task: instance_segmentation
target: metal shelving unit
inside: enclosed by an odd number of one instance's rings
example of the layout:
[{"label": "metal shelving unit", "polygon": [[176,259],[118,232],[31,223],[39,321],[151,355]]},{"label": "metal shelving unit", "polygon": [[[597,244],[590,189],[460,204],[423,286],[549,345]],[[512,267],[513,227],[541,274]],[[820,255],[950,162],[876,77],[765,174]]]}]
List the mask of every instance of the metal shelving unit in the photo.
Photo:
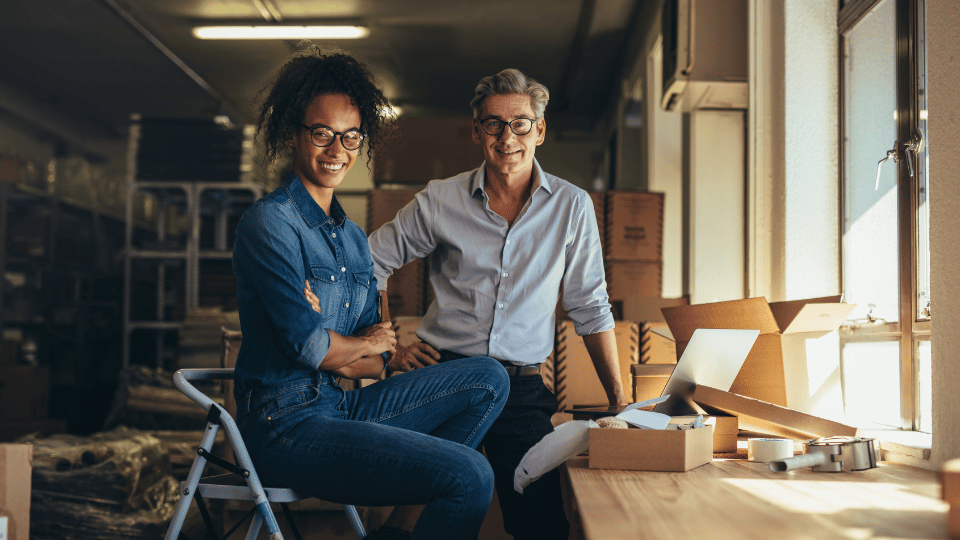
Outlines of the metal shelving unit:
[{"label": "metal shelving unit", "polygon": [[[141,177],[138,156],[143,135],[138,116],[131,125],[128,158],[127,223],[132,218],[134,201],[138,193],[150,194],[158,205],[155,239],[138,242],[131,227],[126,229],[124,267],[122,368],[131,365],[131,351],[134,333],[147,332],[152,333],[155,345],[152,362],[139,358],[137,363],[161,369],[175,351],[170,334],[183,328],[183,316],[201,305],[201,266],[204,261],[232,259],[230,222],[263,194],[263,187],[250,181],[248,164],[252,150],[252,131],[245,127],[240,162],[236,174],[236,181],[187,179],[175,171],[172,180],[158,178],[156,173]],[[140,317],[143,313],[135,313],[133,282],[145,279],[154,285],[152,318]],[[212,227],[212,242],[204,242],[201,233],[208,225]],[[172,277],[172,271],[182,271],[181,290],[170,284],[179,281]],[[153,273],[149,277],[137,273],[145,267]],[[178,159],[175,151],[169,157],[170,161]],[[168,223],[172,217],[177,223]]]}]

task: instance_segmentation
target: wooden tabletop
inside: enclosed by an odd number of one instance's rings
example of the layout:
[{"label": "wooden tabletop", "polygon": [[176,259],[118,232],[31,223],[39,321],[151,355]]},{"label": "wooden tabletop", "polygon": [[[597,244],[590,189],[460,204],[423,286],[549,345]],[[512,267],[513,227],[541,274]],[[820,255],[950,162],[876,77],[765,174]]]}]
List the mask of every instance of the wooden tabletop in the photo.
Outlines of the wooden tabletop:
[{"label": "wooden tabletop", "polygon": [[782,473],[771,472],[766,464],[737,460],[719,460],[682,473],[589,469],[586,456],[570,459],[564,466],[565,498],[576,538],[588,540],[635,540],[650,539],[707,540],[714,539],[759,540],[782,539],[812,540],[833,539],[947,539],[946,522],[947,504],[940,500],[940,486],[936,472],[882,462],[875,469],[853,472],[821,473],[803,469]]}]

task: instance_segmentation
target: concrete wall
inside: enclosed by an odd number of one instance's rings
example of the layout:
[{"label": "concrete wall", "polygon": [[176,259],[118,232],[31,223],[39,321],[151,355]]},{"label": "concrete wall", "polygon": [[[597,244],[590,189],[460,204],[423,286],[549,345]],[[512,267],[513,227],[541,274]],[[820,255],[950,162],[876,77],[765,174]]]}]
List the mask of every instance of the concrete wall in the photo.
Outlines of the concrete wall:
[{"label": "concrete wall", "polygon": [[960,193],[957,188],[960,177],[960,110],[960,42],[956,31],[960,26],[960,10],[954,2],[930,1],[927,5],[928,103],[929,111],[928,134],[929,142],[930,227],[932,319],[933,441],[930,468],[937,468],[947,459],[960,457],[960,393],[956,390],[960,385],[960,281],[956,276],[960,265]]}]

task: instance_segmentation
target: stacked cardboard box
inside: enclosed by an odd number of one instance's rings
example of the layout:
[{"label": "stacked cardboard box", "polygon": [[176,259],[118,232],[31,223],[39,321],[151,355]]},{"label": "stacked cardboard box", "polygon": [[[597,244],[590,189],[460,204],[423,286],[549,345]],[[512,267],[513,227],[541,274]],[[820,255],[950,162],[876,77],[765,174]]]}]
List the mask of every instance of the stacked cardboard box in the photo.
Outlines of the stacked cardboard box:
[{"label": "stacked cardboard box", "polygon": [[941,499],[950,505],[947,515],[947,532],[950,538],[956,538],[960,537],[960,457],[946,461],[942,466],[939,474],[941,485]]},{"label": "stacked cardboard box", "polygon": [[612,191],[607,193],[605,204],[604,251],[605,270],[611,302],[631,296],[660,297],[662,289],[662,253],[664,210],[664,193],[633,191]]},{"label": "stacked cardboard box", "polygon": [[[28,540],[30,536],[30,514],[33,448],[33,444],[0,444],[0,508],[5,509],[7,515],[0,515],[0,519],[6,519],[6,533],[5,540]],[[0,527],[0,537],[5,529]]]},{"label": "stacked cardboard box", "polygon": [[398,120],[396,126],[396,136],[378,149],[374,164],[374,182],[378,185],[386,183],[411,184],[425,184],[430,180],[447,178],[478,167],[483,159],[480,147],[472,142],[472,118],[419,118],[403,117]]},{"label": "stacked cardboard box", "polygon": [[63,432],[66,428],[64,420],[48,418],[48,409],[50,398],[50,386],[49,367],[41,365],[32,365],[19,362],[19,349],[22,342],[15,340],[3,340],[3,352],[0,356],[0,441],[12,441],[20,436],[35,432],[45,434]]},{"label": "stacked cardboard box", "polygon": [[[390,317],[407,316],[419,317],[425,313],[427,282],[426,284],[427,268],[425,259],[417,259],[396,270],[389,279],[387,291]],[[368,194],[368,233],[372,233],[383,225],[393,220],[401,209],[414,199],[419,190],[415,189],[373,189]]]},{"label": "stacked cardboard box", "polygon": [[[560,410],[568,409],[576,405],[606,404],[608,400],[582,338],[576,334],[573,321],[559,321],[557,327],[554,355],[546,360],[543,371],[545,380],[557,397]],[[631,365],[637,363],[639,356],[639,325],[630,321],[618,321],[614,329],[620,366],[620,374],[626,396],[633,396]]]}]

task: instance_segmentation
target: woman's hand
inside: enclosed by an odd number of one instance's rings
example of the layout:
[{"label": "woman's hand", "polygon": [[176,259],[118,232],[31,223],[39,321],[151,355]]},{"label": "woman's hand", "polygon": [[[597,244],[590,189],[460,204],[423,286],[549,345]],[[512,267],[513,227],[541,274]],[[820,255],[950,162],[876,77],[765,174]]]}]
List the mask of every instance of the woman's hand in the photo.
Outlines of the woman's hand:
[{"label": "woman's hand", "polygon": [[305,287],[303,290],[305,298],[312,308],[315,311],[319,314],[321,311],[319,299],[312,291],[311,287],[308,280],[304,280]]}]

